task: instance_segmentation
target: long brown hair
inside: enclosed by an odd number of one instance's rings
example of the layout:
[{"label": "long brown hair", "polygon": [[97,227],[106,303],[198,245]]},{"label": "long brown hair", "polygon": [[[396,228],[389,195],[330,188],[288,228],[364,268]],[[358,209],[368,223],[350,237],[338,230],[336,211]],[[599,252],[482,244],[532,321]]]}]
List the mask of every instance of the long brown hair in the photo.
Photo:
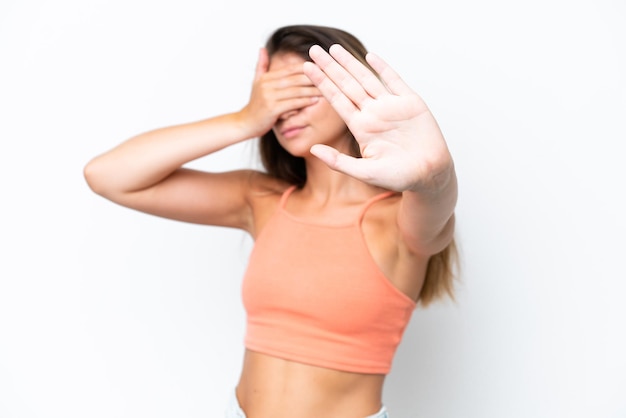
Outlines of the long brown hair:
[{"label": "long brown hair", "polygon": [[[336,28],[312,25],[292,25],[279,28],[268,38],[265,47],[270,58],[276,53],[281,52],[295,53],[307,61],[311,60],[308,53],[311,46],[318,45],[327,51],[334,44],[340,44],[367,67],[371,69],[365,58],[367,50],[360,40],[348,32]],[[445,249],[431,257],[428,263],[425,281],[420,294],[419,304],[425,306],[436,300],[446,296],[454,299],[454,282],[458,257],[456,244],[454,239]],[[303,158],[293,156],[280,145],[273,131],[271,130],[260,137],[259,148],[262,165],[270,176],[283,180],[300,188],[304,186],[307,180],[305,163]],[[351,151],[354,156],[360,157],[360,149],[354,137],[351,146]]]},{"label": "long brown hair", "polygon": [[447,296],[454,300],[454,288],[455,280],[459,275],[460,266],[459,265],[459,255],[457,245],[454,238],[442,251],[431,256],[428,262],[425,280],[419,296],[419,305],[425,307],[435,301]]},{"label": "long brown hair", "polygon": [[[268,39],[265,46],[270,58],[277,53],[295,53],[305,60],[310,61],[309,50],[311,46],[318,45],[327,51],[334,44],[340,44],[354,56],[371,69],[365,58],[367,51],[363,44],[353,35],[345,31],[330,27],[311,25],[292,25],[277,29]],[[303,158],[291,155],[280,145],[273,131],[271,130],[260,137],[259,148],[262,163],[268,174],[301,188],[306,183],[306,170]],[[351,143],[351,154],[360,157],[360,150],[357,142],[353,139]]]}]

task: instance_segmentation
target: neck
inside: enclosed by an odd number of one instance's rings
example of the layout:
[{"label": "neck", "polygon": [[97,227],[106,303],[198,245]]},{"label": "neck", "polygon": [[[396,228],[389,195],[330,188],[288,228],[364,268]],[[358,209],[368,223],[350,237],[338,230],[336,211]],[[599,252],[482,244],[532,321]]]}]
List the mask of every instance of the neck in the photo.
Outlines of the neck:
[{"label": "neck", "polygon": [[310,195],[312,198],[326,201],[356,200],[362,199],[364,195],[370,195],[374,193],[379,193],[382,189],[367,184],[359,180],[347,175],[331,169],[325,163],[313,156],[305,159],[307,174],[307,180],[302,190],[306,194]]}]

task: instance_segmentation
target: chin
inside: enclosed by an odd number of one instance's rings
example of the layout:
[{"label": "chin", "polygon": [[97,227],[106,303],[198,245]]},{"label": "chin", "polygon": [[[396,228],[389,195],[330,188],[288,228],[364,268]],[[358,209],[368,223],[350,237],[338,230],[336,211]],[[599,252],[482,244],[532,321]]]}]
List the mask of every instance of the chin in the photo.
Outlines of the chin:
[{"label": "chin", "polygon": [[290,154],[295,157],[299,157],[306,158],[312,156],[310,149],[313,144],[301,142],[302,143],[297,143],[300,141],[294,140],[286,140],[282,139],[284,140],[279,140],[279,144]]},{"label": "chin", "polygon": [[306,158],[308,158],[312,156],[310,152],[310,147],[305,147],[307,148],[296,148],[298,149],[290,148],[292,149],[286,148],[286,149],[289,154],[295,157]]}]

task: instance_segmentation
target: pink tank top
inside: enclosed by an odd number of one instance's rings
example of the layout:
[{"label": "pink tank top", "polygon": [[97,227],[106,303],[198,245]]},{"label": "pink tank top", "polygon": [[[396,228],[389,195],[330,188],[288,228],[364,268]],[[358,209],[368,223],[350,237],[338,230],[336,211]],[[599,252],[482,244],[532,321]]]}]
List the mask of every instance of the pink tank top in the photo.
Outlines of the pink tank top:
[{"label": "pink tank top", "polygon": [[366,210],[375,202],[391,196],[393,192],[384,193],[373,197],[363,205],[356,219],[345,225],[324,225],[301,220],[285,211],[285,204],[295,186],[285,191],[278,207],[256,240],[242,284],[243,303],[247,313],[247,324],[245,344],[248,349],[281,358],[317,366],[351,372],[385,374],[389,372],[395,352],[416,305],[414,301],[394,286],[383,274],[371,256],[362,234],[361,223]]}]

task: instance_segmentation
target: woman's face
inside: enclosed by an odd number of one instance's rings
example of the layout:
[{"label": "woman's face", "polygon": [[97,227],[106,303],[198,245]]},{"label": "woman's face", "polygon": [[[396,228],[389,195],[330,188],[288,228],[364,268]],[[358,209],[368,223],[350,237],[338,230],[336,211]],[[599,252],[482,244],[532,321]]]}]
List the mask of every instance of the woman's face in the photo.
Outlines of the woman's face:
[{"label": "woman's face", "polygon": [[[302,108],[289,111],[279,116],[273,130],[280,144],[292,155],[305,158],[311,156],[309,151],[312,145],[321,143],[332,146],[345,153],[349,153],[352,138],[345,123],[326,99],[320,96],[319,100],[315,103]],[[297,64],[302,65],[306,60],[294,53],[277,53],[271,57],[269,69],[271,71]]]}]

